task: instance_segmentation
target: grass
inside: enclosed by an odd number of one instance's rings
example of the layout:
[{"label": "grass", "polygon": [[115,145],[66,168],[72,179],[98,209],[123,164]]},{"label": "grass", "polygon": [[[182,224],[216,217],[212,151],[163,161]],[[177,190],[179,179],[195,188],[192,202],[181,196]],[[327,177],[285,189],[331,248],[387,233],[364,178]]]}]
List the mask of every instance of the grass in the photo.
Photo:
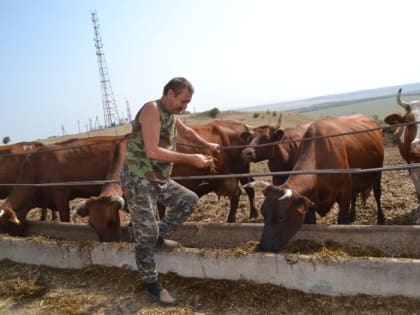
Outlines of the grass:
[{"label": "grass", "polygon": [[[387,97],[379,98],[366,101],[355,101],[349,104],[341,106],[327,107],[312,111],[307,111],[303,112],[303,114],[319,116],[332,115],[336,116],[347,115],[355,113],[360,113],[364,114],[368,116],[372,116],[376,115],[379,119],[379,120],[383,120],[386,115],[393,112],[402,113],[404,112],[404,109],[397,104],[396,100],[396,96],[391,96]],[[409,96],[402,96],[403,100],[410,101],[420,99],[420,95],[413,95]]]}]

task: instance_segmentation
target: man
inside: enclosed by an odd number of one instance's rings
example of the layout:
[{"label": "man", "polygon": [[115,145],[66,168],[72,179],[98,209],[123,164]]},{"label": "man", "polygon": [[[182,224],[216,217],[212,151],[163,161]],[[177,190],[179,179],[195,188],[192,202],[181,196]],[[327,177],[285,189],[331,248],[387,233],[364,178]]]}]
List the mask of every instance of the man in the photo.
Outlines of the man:
[{"label": "man", "polygon": [[[194,90],[190,82],[180,76],[171,80],[165,85],[162,97],[158,100],[146,103],[138,112],[133,122],[133,137],[130,141],[126,155],[127,163],[121,170],[121,183],[131,217],[135,248],[136,261],[141,277],[145,281],[147,293],[158,302],[168,305],[175,304],[177,300],[159,283],[154,258],[154,248],[173,248],[179,246],[178,242],[164,239],[177,226],[185,221],[196,207],[199,199],[195,193],[170,179],[173,163],[186,163],[198,168],[208,167],[213,161],[213,157],[200,154],[187,154],[174,151],[177,131],[187,135],[192,141],[198,142],[213,153],[219,152],[219,144],[211,143],[202,138],[193,130],[184,124],[179,118],[177,114],[185,110],[192,97]],[[156,206],[158,202],[165,206],[169,209],[164,217],[157,223],[156,218]]]}]

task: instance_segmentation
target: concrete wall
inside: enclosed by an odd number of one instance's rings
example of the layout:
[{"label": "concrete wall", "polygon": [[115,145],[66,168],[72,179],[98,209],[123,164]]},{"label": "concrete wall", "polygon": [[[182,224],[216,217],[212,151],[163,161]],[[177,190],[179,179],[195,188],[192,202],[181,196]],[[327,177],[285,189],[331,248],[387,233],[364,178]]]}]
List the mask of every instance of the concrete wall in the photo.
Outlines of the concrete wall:
[{"label": "concrete wall", "polygon": [[[420,257],[420,225],[386,225],[382,226],[360,225],[304,225],[293,239],[304,239],[322,242],[333,240],[342,244],[371,246],[382,250],[386,255],[395,256],[402,254],[408,254],[414,257]],[[264,225],[251,223],[245,224],[211,223],[186,223],[179,227],[171,237],[182,242],[183,246],[198,248],[230,248],[239,246],[249,241],[259,241]],[[29,221],[26,227],[26,236],[37,235],[43,235],[55,238],[71,240],[97,240],[94,230],[87,225],[83,224],[40,222],[42,221]],[[126,226],[123,230],[123,241],[130,241],[130,231]]]},{"label": "concrete wall", "polygon": [[[244,280],[260,283],[267,283],[307,292],[331,295],[349,295],[364,294],[380,296],[392,296],[399,295],[420,298],[420,260],[410,259],[380,258],[358,258],[338,257],[324,258],[300,255],[269,254],[265,253],[245,254],[240,255],[219,250],[205,250],[186,248],[181,248],[170,252],[162,251],[156,253],[157,270],[162,273],[173,272],[181,276],[186,277],[213,279]],[[136,269],[133,243],[101,243],[94,241],[87,241],[81,242],[73,241],[37,240],[37,238],[16,238],[1,234],[0,239],[0,259],[9,259],[16,262],[50,266],[56,268],[74,268],[78,269],[93,265],[113,266]]]}]

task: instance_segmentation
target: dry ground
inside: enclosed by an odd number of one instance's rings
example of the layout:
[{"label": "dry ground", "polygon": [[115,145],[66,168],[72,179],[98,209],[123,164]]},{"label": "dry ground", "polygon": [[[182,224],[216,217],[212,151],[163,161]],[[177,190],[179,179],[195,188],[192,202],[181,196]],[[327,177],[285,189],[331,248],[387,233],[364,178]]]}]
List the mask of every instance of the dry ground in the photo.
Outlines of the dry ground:
[{"label": "dry ground", "polygon": [[[350,297],[334,297],[304,293],[293,290],[288,290],[270,285],[261,285],[245,282],[201,280],[182,278],[172,274],[162,276],[163,284],[178,296],[180,303],[177,307],[164,307],[157,305],[144,296],[144,285],[138,280],[136,272],[123,269],[95,267],[79,270],[61,270],[37,266],[18,264],[3,260],[0,264],[0,314],[7,314],[151,314],[380,314],[420,314],[420,299],[412,299],[401,297],[384,298],[363,295]],[[418,205],[413,186],[407,170],[383,172],[382,189],[382,205],[387,220],[386,224],[412,224],[415,211]],[[219,199],[214,193],[200,198],[200,207],[190,216],[189,221],[213,222],[226,222],[229,205],[228,199],[223,197]],[[364,207],[358,202],[356,224],[376,224],[376,206],[372,195]],[[247,198],[242,196],[237,215],[237,222],[262,222],[262,218],[250,220]],[[385,165],[404,164],[395,146],[386,146]],[[318,224],[336,224],[337,210],[335,209],[324,218],[318,218]],[[253,172],[267,171],[266,162],[253,165]],[[262,203],[263,196],[260,190],[256,193],[258,206]],[[32,218],[38,218],[39,212],[31,211]]]}]

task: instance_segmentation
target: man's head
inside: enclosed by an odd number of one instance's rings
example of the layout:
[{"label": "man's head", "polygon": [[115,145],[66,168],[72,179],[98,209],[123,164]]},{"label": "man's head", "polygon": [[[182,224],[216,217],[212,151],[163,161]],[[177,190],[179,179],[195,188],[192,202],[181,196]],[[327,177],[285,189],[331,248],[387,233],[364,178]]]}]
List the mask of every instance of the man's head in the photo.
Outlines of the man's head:
[{"label": "man's head", "polygon": [[182,77],[177,77],[170,80],[165,86],[163,92],[163,96],[165,107],[172,113],[178,114],[182,111],[185,110],[188,104],[191,100],[194,89],[191,83],[186,79]]},{"label": "man's head", "polygon": [[194,89],[191,83],[186,79],[182,77],[176,77],[172,79],[165,85],[163,92],[164,97],[168,94],[169,90],[172,90],[175,96],[178,96],[183,91],[181,90],[188,89],[191,95],[192,94],[194,93]]}]

